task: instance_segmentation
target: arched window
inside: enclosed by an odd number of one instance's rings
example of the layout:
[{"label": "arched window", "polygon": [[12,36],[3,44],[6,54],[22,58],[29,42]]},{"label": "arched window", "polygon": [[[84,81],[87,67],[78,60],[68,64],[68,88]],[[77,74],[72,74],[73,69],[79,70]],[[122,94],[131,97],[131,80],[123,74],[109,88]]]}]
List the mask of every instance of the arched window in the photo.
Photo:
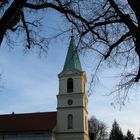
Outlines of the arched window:
[{"label": "arched window", "polygon": [[73,79],[71,78],[70,77],[67,81],[67,92],[73,92]]},{"label": "arched window", "polygon": [[68,129],[73,129],[73,115],[71,114],[69,114],[67,120],[68,118]]}]

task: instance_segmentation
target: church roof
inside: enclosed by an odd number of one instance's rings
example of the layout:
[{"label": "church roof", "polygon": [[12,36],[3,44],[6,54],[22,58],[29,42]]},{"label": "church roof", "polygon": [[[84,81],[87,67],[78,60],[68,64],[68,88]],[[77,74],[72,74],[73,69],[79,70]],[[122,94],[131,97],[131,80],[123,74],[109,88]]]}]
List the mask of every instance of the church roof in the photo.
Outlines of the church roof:
[{"label": "church roof", "polygon": [[0,115],[0,132],[15,132],[20,131],[18,132],[25,131],[52,131],[55,126],[56,126],[57,114],[56,112],[45,112],[41,113],[35,113],[19,114],[12,114],[4,115]]},{"label": "church roof", "polygon": [[68,70],[66,69],[75,70],[82,71],[82,69],[79,57],[76,46],[75,47],[74,38],[72,35],[70,42],[69,47],[66,58],[64,66],[63,71]]}]

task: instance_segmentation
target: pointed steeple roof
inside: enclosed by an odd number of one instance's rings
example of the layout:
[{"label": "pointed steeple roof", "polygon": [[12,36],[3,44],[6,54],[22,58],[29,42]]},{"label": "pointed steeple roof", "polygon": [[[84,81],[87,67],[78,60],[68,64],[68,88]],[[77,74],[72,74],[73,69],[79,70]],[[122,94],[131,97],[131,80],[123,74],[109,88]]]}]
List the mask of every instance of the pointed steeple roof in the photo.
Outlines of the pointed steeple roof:
[{"label": "pointed steeple roof", "polygon": [[74,38],[72,35],[71,38],[70,42],[69,47],[66,58],[63,70],[64,71],[68,69],[73,70],[77,70],[82,71],[82,69],[79,57],[76,47],[74,42]]}]

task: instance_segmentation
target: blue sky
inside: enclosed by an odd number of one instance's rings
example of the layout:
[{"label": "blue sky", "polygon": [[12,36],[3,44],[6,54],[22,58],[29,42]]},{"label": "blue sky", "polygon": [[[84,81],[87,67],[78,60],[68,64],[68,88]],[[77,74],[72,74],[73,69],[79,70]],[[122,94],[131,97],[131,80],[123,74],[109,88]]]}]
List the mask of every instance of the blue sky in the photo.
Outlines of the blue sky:
[{"label": "blue sky", "polygon": [[[64,39],[60,38],[55,40],[50,43],[50,47],[46,56],[39,57],[35,50],[30,51],[25,54],[21,46],[19,46],[14,49],[9,48],[3,44],[2,48],[0,50],[0,72],[2,75],[1,85],[3,86],[0,93],[0,114],[10,113],[14,112],[16,113],[37,112],[52,111],[56,110],[56,105],[57,103],[56,96],[58,93],[58,79],[57,75],[62,71],[70,39],[68,34]],[[113,69],[109,68],[101,71],[99,75],[100,80],[96,84],[94,92],[89,98],[89,103],[88,107],[89,113],[89,117],[93,115],[107,124],[110,129],[115,118],[125,134],[128,128],[137,136],[138,136],[140,129],[140,108],[139,110],[140,102],[140,93],[138,89],[137,92],[133,91],[130,96],[130,101],[127,101],[125,106],[119,111],[119,107],[113,108],[110,104],[113,98],[112,96],[107,96],[108,91],[113,85],[116,81],[112,75],[116,74],[118,69]],[[87,72],[87,80],[89,81],[91,76],[94,72],[91,64],[97,63],[95,59],[89,61],[89,57],[85,57],[81,56],[81,61],[83,69]],[[48,35],[53,34],[55,29],[50,26],[57,26],[63,27],[59,24],[61,24],[60,18],[52,17],[50,13],[49,18],[50,22],[45,24],[45,27],[49,27],[48,31]],[[44,33],[45,36],[45,30]]]}]

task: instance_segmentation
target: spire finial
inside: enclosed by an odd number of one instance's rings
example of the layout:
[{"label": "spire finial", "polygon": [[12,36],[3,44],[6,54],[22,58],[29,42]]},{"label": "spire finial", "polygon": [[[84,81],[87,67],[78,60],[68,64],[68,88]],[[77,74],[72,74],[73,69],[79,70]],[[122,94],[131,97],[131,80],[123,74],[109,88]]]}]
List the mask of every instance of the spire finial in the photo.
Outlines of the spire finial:
[{"label": "spire finial", "polygon": [[74,28],[72,24],[71,27],[71,37],[74,37],[73,32],[74,34]]}]

